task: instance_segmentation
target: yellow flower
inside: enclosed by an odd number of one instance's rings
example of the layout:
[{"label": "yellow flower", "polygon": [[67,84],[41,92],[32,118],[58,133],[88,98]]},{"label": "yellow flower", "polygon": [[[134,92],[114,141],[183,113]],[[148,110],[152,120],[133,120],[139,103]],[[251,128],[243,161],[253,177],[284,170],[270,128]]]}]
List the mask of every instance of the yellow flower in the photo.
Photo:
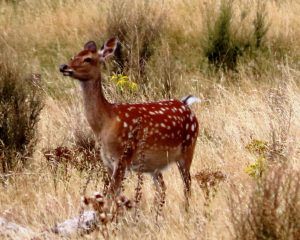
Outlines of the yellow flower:
[{"label": "yellow flower", "polygon": [[135,83],[131,81],[129,83],[129,88],[133,91],[137,91],[138,89],[138,85]]},{"label": "yellow flower", "polygon": [[257,178],[261,177],[262,173],[265,171],[266,165],[265,161],[266,161],[265,157],[261,156],[259,157],[258,157],[256,161],[253,163],[247,166],[244,170],[248,175],[257,179]]},{"label": "yellow flower", "polygon": [[120,74],[116,74],[111,76],[111,80],[115,82],[116,86],[119,90],[124,91],[127,89],[129,89],[131,91],[137,91],[138,89],[138,85],[130,80],[128,76]]}]

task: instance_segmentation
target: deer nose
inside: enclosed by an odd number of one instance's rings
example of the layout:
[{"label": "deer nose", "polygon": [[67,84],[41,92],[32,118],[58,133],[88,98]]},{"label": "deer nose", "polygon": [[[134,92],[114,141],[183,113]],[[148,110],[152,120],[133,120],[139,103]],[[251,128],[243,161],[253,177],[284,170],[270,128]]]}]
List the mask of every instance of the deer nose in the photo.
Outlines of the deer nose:
[{"label": "deer nose", "polygon": [[59,68],[60,72],[64,72],[66,69],[67,71],[68,65],[65,64],[61,64]]}]

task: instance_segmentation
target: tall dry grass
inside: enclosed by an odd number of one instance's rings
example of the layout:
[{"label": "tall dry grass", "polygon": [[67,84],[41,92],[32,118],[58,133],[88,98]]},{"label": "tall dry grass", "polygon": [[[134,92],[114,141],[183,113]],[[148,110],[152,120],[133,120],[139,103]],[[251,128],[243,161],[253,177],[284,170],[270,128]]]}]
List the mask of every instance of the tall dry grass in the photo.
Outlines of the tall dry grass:
[{"label": "tall dry grass", "polygon": [[[103,67],[105,93],[110,101],[141,101],[172,97],[181,97],[191,93],[208,101],[193,106],[200,123],[200,133],[192,166],[192,175],[195,176],[205,170],[210,182],[216,171],[227,177],[214,186],[208,200],[206,191],[194,176],[189,212],[184,211],[184,198],[180,176],[175,166],[169,167],[164,173],[167,188],[165,205],[157,223],[153,202],[155,192],[150,177],[146,175],[143,179],[142,199],[139,203],[139,218],[137,223],[133,213],[129,212],[115,225],[109,226],[108,233],[112,238],[121,239],[157,239],[231,239],[238,234],[234,230],[230,211],[247,211],[244,207],[231,209],[227,202],[230,195],[238,194],[248,200],[258,182],[245,172],[246,167],[257,160],[257,156],[248,151],[246,146],[255,139],[269,143],[271,154],[278,156],[278,163],[283,159],[291,169],[299,169],[300,104],[299,69],[300,5],[298,1],[265,1],[265,19],[269,26],[264,41],[264,50],[238,57],[236,71],[225,71],[212,68],[205,54],[204,42],[208,35],[208,20],[212,24],[220,12],[220,1],[186,1],[170,0],[145,2],[157,13],[163,12],[163,28],[159,29],[159,38],[150,43],[153,49],[145,67],[142,86],[143,92],[121,94],[110,78],[115,62]],[[44,82],[45,107],[42,111],[38,128],[38,142],[31,167],[14,174],[10,185],[0,188],[0,216],[29,227],[38,232],[79,213],[81,196],[102,189],[103,181],[90,175],[94,172],[88,170],[80,171],[70,164],[66,177],[62,165],[55,176],[44,155],[45,150],[63,146],[71,150],[78,145],[77,131],[87,133],[88,137],[92,136],[84,116],[79,86],[74,80],[64,78],[58,73],[57,66],[64,62],[81,49],[85,42],[92,39],[99,44],[112,32],[110,16],[119,19],[113,7],[116,1],[107,0],[103,1],[94,0],[46,1],[29,0],[25,1],[1,1],[0,6],[0,50],[10,52],[35,73],[40,73]],[[252,31],[259,1],[233,1],[231,31],[240,39],[246,39]],[[126,11],[120,17],[132,36],[144,36],[143,23],[139,34],[134,35],[135,17],[142,16],[146,25],[153,18],[142,8],[137,8],[142,1],[123,1],[127,8],[132,9],[131,16],[126,19]],[[124,183],[125,195],[134,198],[137,179],[136,175],[128,173]],[[140,47],[135,44],[140,38],[128,40],[134,48],[134,57],[137,58]],[[125,73],[135,82],[137,75],[132,70]],[[49,232],[51,239],[59,238]]]}]

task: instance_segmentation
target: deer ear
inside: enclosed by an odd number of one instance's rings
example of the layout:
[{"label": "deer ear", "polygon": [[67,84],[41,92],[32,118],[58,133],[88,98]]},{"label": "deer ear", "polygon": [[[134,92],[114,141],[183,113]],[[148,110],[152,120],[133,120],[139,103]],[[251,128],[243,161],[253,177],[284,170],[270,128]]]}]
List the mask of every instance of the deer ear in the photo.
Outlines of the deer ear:
[{"label": "deer ear", "polygon": [[94,41],[90,41],[88,42],[84,45],[84,49],[87,50],[91,51],[92,52],[96,52],[97,50],[97,46],[95,42]]},{"label": "deer ear", "polygon": [[100,61],[104,61],[109,57],[113,55],[117,47],[119,42],[117,38],[112,38],[108,40],[105,43],[98,52],[99,53]]}]

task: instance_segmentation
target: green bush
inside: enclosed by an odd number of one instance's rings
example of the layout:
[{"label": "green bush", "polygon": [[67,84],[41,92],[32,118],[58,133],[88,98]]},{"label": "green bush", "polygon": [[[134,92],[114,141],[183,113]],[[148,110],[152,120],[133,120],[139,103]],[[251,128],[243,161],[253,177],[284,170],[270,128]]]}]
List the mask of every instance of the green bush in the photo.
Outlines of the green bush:
[{"label": "green bush", "polygon": [[[250,54],[264,49],[264,39],[268,30],[269,26],[266,21],[266,13],[264,4],[257,4],[256,16],[253,22],[253,30],[247,35],[246,33],[238,34],[238,29],[233,29],[232,23],[235,19],[232,1],[227,0],[223,0],[217,15],[215,18],[207,17],[207,35],[203,45],[205,55],[209,62],[218,68],[234,70],[236,70],[239,57],[246,54],[253,56],[251,57],[260,56],[257,54]],[[242,21],[246,18],[242,16],[239,26],[243,26]]]},{"label": "green bush", "polygon": [[0,56],[0,137],[0,162],[1,166],[0,173],[6,174],[14,170],[21,168],[26,165],[29,158],[33,153],[36,140],[37,122],[38,124],[39,116],[43,106],[41,95],[37,87],[37,85],[40,80],[40,76],[35,74],[25,78],[23,72],[24,66],[20,66],[13,61],[8,61],[8,57]]},{"label": "green bush", "polygon": [[236,67],[238,55],[242,54],[241,53],[241,47],[234,37],[231,28],[231,21],[233,20],[232,3],[225,1],[223,1],[220,8],[216,21],[212,24],[209,19],[207,23],[208,30],[208,34],[206,42],[204,51],[207,58],[210,63],[214,64],[218,68],[222,67],[223,68],[233,69]]},{"label": "green bush", "polygon": [[257,10],[256,13],[256,17],[253,22],[254,29],[253,33],[254,43],[255,48],[258,49],[262,47],[263,47],[264,39],[269,28],[269,25],[266,20],[266,15],[265,4],[260,4],[260,2],[258,2]]}]

